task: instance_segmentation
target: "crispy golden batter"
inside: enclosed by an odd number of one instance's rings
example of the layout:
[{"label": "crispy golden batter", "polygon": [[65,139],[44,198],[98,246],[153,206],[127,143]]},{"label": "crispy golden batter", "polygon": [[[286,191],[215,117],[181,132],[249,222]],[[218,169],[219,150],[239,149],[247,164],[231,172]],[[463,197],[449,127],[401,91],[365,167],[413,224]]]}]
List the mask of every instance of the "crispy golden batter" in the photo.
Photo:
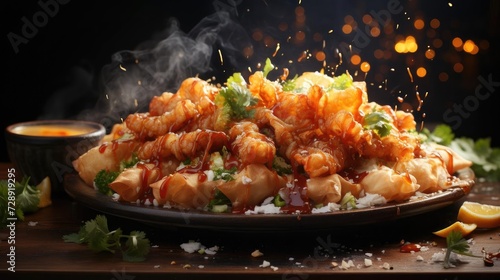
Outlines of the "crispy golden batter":
[{"label": "crispy golden batter", "polygon": [[295,80],[295,88],[285,90],[283,84],[269,80],[259,71],[250,75],[247,84],[239,80],[238,88],[219,96],[222,89],[198,78],[189,78],[183,81],[176,93],[166,92],[152,98],[148,112],[130,114],[122,124],[115,125],[112,132],[104,138],[106,143],[88,152],[73,163],[87,184],[91,184],[97,172],[102,169],[119,170],[121,161],[137,155],[140,163],[123,171],[110,186],[126,201],[144,200],[147,195],[153,196],[156,204],[185,208],[207,209],[216,195],[222,193],[239,212],[259,205],[265,200],[281,198],[286,205],[287,212],[306,212],[311,210],[311,205],[338,203],[348,192],[358,199],[368,194],[377,194],[389,201],[404,201],[417,192],[431,192],[451,187],[454,172],[472,164],[448,148],[437,145],[424,145],[416,132],[415,120],[411,113],[401,111],[369,101],[364,83],[342,78],[341,86],[335,84],[337,77],[331,77],[315,72],[304,73]]}]

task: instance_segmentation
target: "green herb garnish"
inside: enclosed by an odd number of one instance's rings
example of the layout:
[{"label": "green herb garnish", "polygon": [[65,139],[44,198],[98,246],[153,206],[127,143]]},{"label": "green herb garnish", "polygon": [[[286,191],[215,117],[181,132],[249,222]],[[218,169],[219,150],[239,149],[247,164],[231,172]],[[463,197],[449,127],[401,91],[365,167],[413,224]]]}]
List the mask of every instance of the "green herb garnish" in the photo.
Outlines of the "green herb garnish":
[{"label": "green herb garnish", "polygon": [[365,116],[363,122],[363,127],[366,129],[372,130],[378,135],[381,137],[384,137],[390,134],[391,128],[392,130],[391,118],[389,115],[382,111],[377,111],[370,113]]},{"label": "green herb garnish", "polygon": [[112,171],[103,169],[99,171],[96,175],[94,179],[94,184],[99,192],[109,196],[115,192],[110,188],[109,189],[109,184],[113,182],[118,176],[122,172],[126,169],[135,166],[139,162],[139,158],[135,154],[128,160],[124,160],[120,162],[119,169],[118,171]]},{"label": "green herb garnish", "polygon": [[352,86],[353,85],[353,81],[352,77],[348,74],[344,73],[339,76],[333,77],[334,81],[327,89],[326,91],[329,91],[333,89],[340,90],[344,90]]},{"label": "green herb garnish", "polygon": [[228,181],[234,180],[235,179],[231,176],[234,175],[237,171],[237,167],[233,167],[230,169],[219,168],[214,170],[213,169],[214,175],[214,181],[217,180],[221,180],[221,179],[227,182]]},{"label": "green herb garnish", "polygon": [[[6,228],[7,224],[7,218],[11,217],[15,217],[20,220],[24,220],[24,214],[28,213],[37,212],[40,199],[40,192],[36,187],[29,185],[30,177],[24,177],[21,182],[17,181],[14,182],[6,180],[0,180],[0,229]],[[15,205],[9,203],[13,197],[15,200]],[[9,189],[9,183],[15,185]]]},{"label": "green herb garnish", "polygon": [[263,75],[265,79],[266,78],[269,72],[273,70],[274,69],[274,65],[272,64],[270,59],[268,58],[267,57],[263,71]]},{"label": "green herb garnish", "polygon": [[292,174],[292,166],[285,161],[285,159],[279,156],[275,156],[273,160],[272,168],[280,175]]},{"label": "green herb garnish", "polygon": [[[222,206],[227,205],[225,206],[231,205],[231,201],[220,190],[216,189],[214,193],[214,196],[208,205],[208,209],[213,212],[224,212],[228,210],[228,208]],[[220,210],[224,209],[223,210],[223,211]]]},{"label": "green herb garnish", "polygon": [[293,92],[295,90],[296,84],[295,84],[298,77],[298,75],[295,75],[294,78],[287,80],[283,81],[282,83],[282,87],[283,91],[288,92]]},{"label": "green herb garnish", "polygon": [[354,195],[353,196],[351,192],[347,192],[342,199],[340,203],[340,208],[345,210],[348,209],[353,208],[353,209],[357,208],[356,205],[356,199]]},{"label": "green herb garnish", "polygon": [[220,109],[219,115],[217,120],[216,127],[224,128],[228,124],[230,120],[239,120],[253,117],[253,115],[255,110],[251,107],[258,103],[258,99],[253,96],[247,87],[244,79],[240,73],[236,73],[227,79],[227,87],[221,88],[218,95],[215,98],[215,103]]},{"label": "green herb garnish", "polygon": [[469,245],[460,232],[456,231],[451,231],[446,238],[447,246],[447,250],[445,254],[444,262],[443,264],[444,268],[449,268],[453,267],[453,266],[450,261],[451,252],[472,257],[483,257],[481,256],[476,256],[470,253],[469,249]]},{"label": "green herb garnish", "polygon": [[121,173],[118,171],[114,171],[104,170],[104,169],[99,171],[96,175],[94,179],[94,184],[98,191],[106,195],[111,195],[113,194],[113,190],[109,187],[109,184],[113,182],[118,176]]},{"label": "green herb garnish", "polygon": [[276,195],[275,196],[273,200],[273,204],[277,207],[282,207],[286,205],[286,201],[278,194]]},{"label": "green herb garnish", "polygon": [[[79,232],[66,235],[63,236],[63,242],[83,244],[87,244],[92,251],[99,252],[109,252],[114,254],[117,250],[121,251],[123,260],[129,262],[139,262],[145,260],[145,256],[150,252],[150,242],[146,237],[145,233],[140,231],[133,231],[128,235],[123,234],[122,230],[119,228],[112,231],[109,231],[106,217],[102,215],[97,215],[96,218],[88,221],[81,227]],[[126,239],[125,243],[122,243],[122,239]]]}]

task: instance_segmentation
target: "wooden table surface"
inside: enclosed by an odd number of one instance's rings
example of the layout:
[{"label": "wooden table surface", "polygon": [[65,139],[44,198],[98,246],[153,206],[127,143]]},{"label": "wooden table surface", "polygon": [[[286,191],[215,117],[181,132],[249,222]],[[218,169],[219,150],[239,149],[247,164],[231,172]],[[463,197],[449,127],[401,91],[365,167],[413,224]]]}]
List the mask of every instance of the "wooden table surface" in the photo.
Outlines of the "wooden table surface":
[{"label": "wooden table surface", "polygon": [[[53,204],[26,216],[25,220],[16,222],[15,232],[1,231],[2,239],[0,243],[0,279],[33,279],[37,277],[51,277],[49,279],[198,279],[411,279],[500,279],[500,259],[491,267],[485,266],[482,259],[462,256],[456,267],[445,269],[441,262],[434,262],[431,257],[446,248],[446,240],[431,233],[455,222],[459,207],[466,200],[496,205],[500,205],[500,183],[482,183],[478,182],[469,195],[446,207],[416,216],[377,224],[335,228],[320,231],[300,232],[238,232],[181,228],[162,228],[108,215],[108,222],[110,229],[119,227],[125,232],[136,230],[144,231],[153,245],[145,261],[136,263],[122,261],[120,254],[94,253],[84,245],[63,242],[63,235],[78,232],[83,222],[95,218],[99,213],[80,204],[64,193],[53,194]],[[480,256],[482,248],[489,252],[500,251],[500,228],[489,230],[476,230],[466,238],[471,238],[471,251]],[[194,239],[207,247],[218,246],[219,250],[213,255],[185,252],[180,245]],[[420,243],[426,250],[413,253],[400,253],[400,242]],[[7,270],[12,248],[15,253],[15,274]],[[332,266],[332,261],[340,265],[344,261],[351,260],[354,266],[347,269]],[[2,163],[0,167],[0,179],[6,179],[8,164]],[[251,253],[257,249],[264,255],[252,258]],[[15,245],[8,244],[8,236],[15,236]],[[372,266],[364,266],[364,259],[372,260]],[[270,266],[262,268],[263,262],[269,262]]]}]

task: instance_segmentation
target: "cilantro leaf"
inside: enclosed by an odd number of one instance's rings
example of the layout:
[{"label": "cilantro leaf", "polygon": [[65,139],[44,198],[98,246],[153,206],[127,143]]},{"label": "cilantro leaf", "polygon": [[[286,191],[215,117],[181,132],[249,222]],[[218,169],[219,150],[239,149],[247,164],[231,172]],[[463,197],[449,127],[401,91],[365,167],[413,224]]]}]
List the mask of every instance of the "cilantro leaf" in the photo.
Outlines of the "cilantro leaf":
[{"label": "cilantro leaf", "polygon": [[481,256],[476,256],[470,253],[469,250],[469,245],[460,232],[456,231],[451,231],[446,238],[447,246],[447,252],[446,250],[443,266],[446,268],[454,267],[453,266],[450,261],[451,252],[472,257],[483,257]]},{"label": "cilantro leaf", "polygon": [[150,249],[150,241],[146,237],[145,233],[140,231],[132,231],[128,237],[125,245],[127,249],[123,253],[123,260],[130,262],[139,262],[145,260],[145,256],[149,253]]},{"label": "cilantro leaf", "polygon": [[449,146],[451,148],[458,154],[464,158],[473,162],[472,169],[478,177],[482,177],[489,181],[496,181],[500,180],[500,148],[492,148],[490,145],[491,138],[487,138],[477,139],[475,142],[472,138],[460,137],[452,141]]},{"label": "cilantro leaf", "polygon": [[228,114],[227,118],[234,120],[240,120],[245,118],[249,118],[253,117],[254,111],[251,107],[258,103],[258,99],[253,96],[250,91],[247,87],[244,79],[240,73],[236,73],[227,79],[227,87],[222,88],[216,98],[215,102],[218,106],[223,108],[222,111]]},{"label": "cilantro leaf", "polygon": [[366,129],[373,130],[378,136],[383,137],[389,135],[392,128],[392,126],[391,121],[392,123],[391,117],[384,112],[382,111],[376,111],[371,113],[370,113],[365,116],[363,122],[363,127]]},{"label": "cilantro leaf", "polygon": [[455,137],[451,127],[445,124],[438,124],[435,127],[431,132],[428,128],[424,128],[419,134],[422,140],[422,142],[431,142],[446,146],[449,146]]},{"label": "cilantro leaf", "polygon": [[16,183],[16,207],[20,209],[24,213],[36,212],[38,209],[38,205],[40,201],[40,191],[34,187],[29,185],[29,177],[25,177],[20,183]]},{"label": "cilantro leaf", "polygon": [[[106,251],[111,253],[115,253],[118,250],[122,252],[122,257],[124,261],[135,262],[144,260],[150,249],[150,242],[146,237],[145,233],[138,231],[133,231],[128,235],[124,235],[120,228],[110,231],[108,227],[107,218],[102,215],[97,215],[96,218],[85,222],[85,223],[80,229],[78,233],[73,233],[63,236],[63,241],[69,243],[86,244],[93,252],[101,252]],[[127,240],[123,246],[120,239],[127,238]]]}]

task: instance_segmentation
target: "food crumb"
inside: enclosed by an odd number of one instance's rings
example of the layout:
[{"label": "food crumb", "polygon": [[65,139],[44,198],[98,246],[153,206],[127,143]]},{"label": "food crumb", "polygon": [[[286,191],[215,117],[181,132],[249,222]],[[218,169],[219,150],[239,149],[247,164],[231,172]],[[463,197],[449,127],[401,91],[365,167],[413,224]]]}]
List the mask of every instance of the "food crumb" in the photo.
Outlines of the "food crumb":
[{"label": "food crumb", "polygon": [[365,258],[364,261],[364,263],[365,267],[369,267],[373,265],[371,264],[373,264],[371,259],[369,259]]},{"label": "food crumb", "polygon": [[383,269],[390,270],[391,268],[390,264],[386,262],[382,265],[382,267]]},{"label": "food crumb", "polygon": [[346,270],[350,267],[349,266],[344,260],[341,262],[340,268],[344,270]]},{"label": "food crumb", "polygon": [[373,255],[372,253],[367,253],[369,252],[365,253],[365,256],[370,257],[374,256]]},{"label": "food crumb", "polygon": [[260,250],[256,249],[258,250],[253,251],[251,254],[252,257],[260,257],[264,255],[262,254],[264,253],[260,252]]},{"label": "food crumb", "polygon": [[277,271],[279,268],[275,266],[270,266],[270,267],[273,271]]},{"label": "food crumb", "polygon": [[189,264],[187,264],[183,266],[184,269],[188,269],[191,268],[191,265]]},{"label": "food crumb", "polygon": [[203,269],[204,267],[204,265],[199,265],[198,267],[199,269]]},{"label": "food crumb", "polygon": [[39,223],[37,222],[29,221],[28,224],[28,226],[35,226]]},{"label": "food crumb", "polygon": [[176,261],[170,261],[172,262],[169,264],[174,265],[176,264]]},{"label": "food crumb", "polygon": [[336,262],[331,262],[331,264],[332,268],[336,268],[338,265],[338,263]]},{"label": "food crumb", "polygon": [[262,264],[258,266],[261,267],[265,268],[270,266],[270,262],[269,262],[265,260],[264,260]]},{"label": "food crumb", "polygon": [[160,265],[155,265],[154,267],[155,269],[160,268]]},{"label": "food crumb", "polygon": [[418,255],[416,259],[418,261],[423,261],[424,259],[422,256]]}]

